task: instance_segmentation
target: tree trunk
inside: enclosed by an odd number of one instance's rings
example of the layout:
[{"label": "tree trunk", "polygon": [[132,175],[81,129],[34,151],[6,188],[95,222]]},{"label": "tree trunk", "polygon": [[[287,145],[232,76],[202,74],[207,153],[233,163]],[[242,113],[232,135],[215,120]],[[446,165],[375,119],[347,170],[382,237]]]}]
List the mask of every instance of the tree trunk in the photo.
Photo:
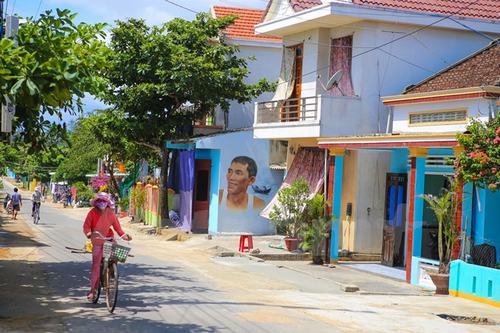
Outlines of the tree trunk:
[{"label": "tree trunk", "polygon": [[168,204],[168,199],[167,182],[168,178],[169,156],[169,151],[167,147],[166,149],[166,144],[163,144],[161,150],[161,164],[160,187],[160,210],[159,214],[161,219],[161,225],[163,226],[167,225],[168,219],[168,213],[169,209]]},{"label": "tree trunk", "polygon": [[108,163],[108,170],[110,177],[111,184],[110,189],[110,194],[118,193],[119,188],[115,177],[114,174],[114,169],[113,162],[110,160]]}]

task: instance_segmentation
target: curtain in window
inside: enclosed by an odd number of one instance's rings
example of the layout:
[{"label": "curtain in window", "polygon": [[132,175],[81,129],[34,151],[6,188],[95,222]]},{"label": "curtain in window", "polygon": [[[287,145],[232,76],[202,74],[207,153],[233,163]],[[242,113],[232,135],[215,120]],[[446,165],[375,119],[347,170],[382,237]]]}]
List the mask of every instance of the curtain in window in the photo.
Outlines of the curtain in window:
[{"label": "curtain in window", "polygon": [[[290,168],[287,173],[286,177],[281,186],[280,189],[288,187],[296,180],[300,178],[304,178],[308,184],[309,188],[310,198],[321,191],[323,186],[325,172],[324,163],[325,153],[323,149],[317,148],[304,148],[300,147],[294,159]],[[270,202],[259,215],[269,219],[269,215],[274,205],[277,204],[277,198],[278,194],[273,198]]]},{"label": "curtain in window", "polygon": [[295,79],[294,75],[295,69],[295,49],[293,48],[284,47],[280,74],[276,91],[274,96],[271,100],[275,101],[287,99],[291,96],[294,88]]},{"label": "curtain in window", "polygon": [[352,46],[353,36],[347,36],[342,38],[332,39],[331,41],[330,64],[330,77],[336,72],[340,70],[344,73],[337,87],[334,86],[330,91],[333,96],[354,96],[354,93],[351,76],[352,54]]}]

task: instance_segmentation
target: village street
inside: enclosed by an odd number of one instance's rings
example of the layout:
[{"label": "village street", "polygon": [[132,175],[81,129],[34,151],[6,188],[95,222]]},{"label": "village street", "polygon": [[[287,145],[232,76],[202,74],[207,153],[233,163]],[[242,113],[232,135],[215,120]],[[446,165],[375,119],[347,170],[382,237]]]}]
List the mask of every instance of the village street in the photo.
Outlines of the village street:
[{"label": "village street", "polygon": [[120,266],[120,291],[118,305],[114,314],[109,314],[103,302],[97,305],[89,304],[85,299],[88,283],[89,255],[72,253],[65,247],[82,248],[84,239],[80,231],[85,210],[64,209],[45,204],[42,208],[40,225],[34,225],[28,220],[32,202],[26,201],[22,209],[22,220],[12,221],[2,214],[1,253],[0,264],[2,273],[0,277],[1,291],[0,332],[85,332],[102,329],[111,332],[307,332],[352,332],[362,330],[373,332],[396,331],[415,332],[437,327],[442,332],[485,332],[500,331],[497,326],[464,325],[449,322],[434,315],[441,313],[481,316],[500,321],[500,316],[495,308],[452,297],[433,297],[423,290],[368,274],[341,269],[332,274],[344,275],[357,274],[363,290],[380,292],[360,294],[347,294],[328,276],[305,271],[305,264],[257,262],[244,257],[214,258],[215,251],[200,251],[201,241],[165,242],[127,228],[134,238],[131,244],[134,256]]}]

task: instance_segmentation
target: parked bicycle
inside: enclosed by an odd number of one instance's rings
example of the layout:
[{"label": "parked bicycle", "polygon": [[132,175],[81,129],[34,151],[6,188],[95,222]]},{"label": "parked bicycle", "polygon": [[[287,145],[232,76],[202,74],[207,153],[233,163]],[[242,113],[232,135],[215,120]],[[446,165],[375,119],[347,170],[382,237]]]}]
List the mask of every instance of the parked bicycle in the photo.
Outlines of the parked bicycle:
[{"label": "parked bicycle", "polygon": [[105,237],[97,231],[94,231],[99,239],[105,240],[103,247],[103,257],[101,263],[99,284],[96,290],[96,296],[91,303],[97,304],[101,293],[101,289],[104,289],[105,293],[107,309],[112,314],[116,306],[118,295],[119,276],[118,271],[118,262],[124,263],[130,251],[130,248],[122,245],[116,244],[114,237]]}]

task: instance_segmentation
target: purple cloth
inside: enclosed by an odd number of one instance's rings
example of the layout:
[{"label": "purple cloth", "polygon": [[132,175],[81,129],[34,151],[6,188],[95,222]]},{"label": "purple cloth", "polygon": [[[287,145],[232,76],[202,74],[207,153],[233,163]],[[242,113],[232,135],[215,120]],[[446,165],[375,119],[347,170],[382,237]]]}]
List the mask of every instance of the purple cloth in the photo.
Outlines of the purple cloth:
[{"label": "purple cloth", "polygon": [[180,168],[179,172],[180,180],[179,178],[180,201],[180,219],[182,223],[182,229],[191,231],[192,221],[192,215],[193,193],[194,183],[195,161],[195,151],[183,151],[179,153],[179,162]]}]

